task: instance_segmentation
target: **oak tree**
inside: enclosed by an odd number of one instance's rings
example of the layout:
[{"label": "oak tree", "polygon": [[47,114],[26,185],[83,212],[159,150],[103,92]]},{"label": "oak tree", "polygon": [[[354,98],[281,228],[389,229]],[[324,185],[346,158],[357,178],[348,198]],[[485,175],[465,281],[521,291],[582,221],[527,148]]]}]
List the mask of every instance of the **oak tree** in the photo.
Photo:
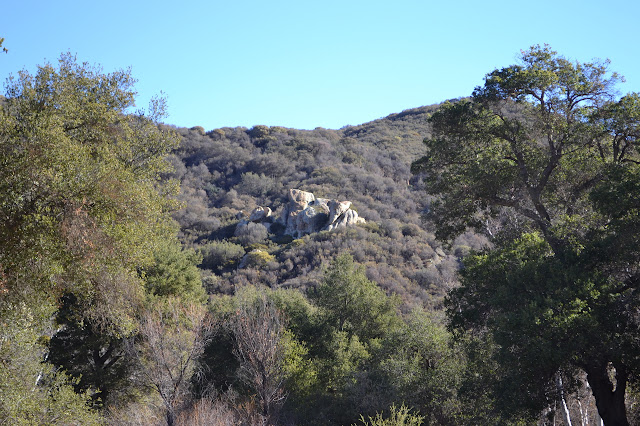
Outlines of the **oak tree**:
[{"label": "oak tree", "polygon": [[[635,203],[635,194],[624,191],[614,176],[635,176],[640,162],[638,147],[640,132],[640,96],[634,93],[619,97],[615,88],[621,77],[609,71],[607,61],[572,62],[543,45],[522,52],[520,63],[488,73],[484,85],[476,88],[471,98],[446,104],[430,118],[434,136],[426,140],[427,154],[413,164],[413,172],[424,174],[427,192],[435,196],[429,215],[438,226],[437,236],[446,240],[471,227],[492,236],[493,247],[466,260],[461,287],[449,297],[449,313],[454,327],[490,334],[501,347],[498,353],[506,372],[519,370],[519,375],[509,375],[511,395],[540,395],[560,370],[582,369],[586,374],[605,425],[627,424],[624,402],[626,386],[638,370],[637,286],[639,275],[637,250],[624,241],[636,241],[635,225],[628,228],[630,236],[619,227],[623,223],[635,223],[635,214],[616,207]],[[531,398],[537,409],[544,408],[544,397]],[[613,258],[614,249],[624,260]],[[535,358],[542,347],[547,352]]]},{"label": "oak tree", "polygon": [[[56,65],[48,64],[38,67],[35,73],[21,71],[7,78],[5,96],[0,106],[0,253],[0,324],[11,322],[11,312],[21,312],[31,328],[27,334],[33,340],[22,344],[29,346],[35,359],[44,360],[46,356],[46,337],[52,334],[52,315],[30,318],[28,314],[48,307],[54,312],[62,295],[73,295],[77,324],[85,320],[92,324],[92,331],[116,340],[132,331],[136,324],[135,312],[144,298],[144,285],[139,270],[153,265],[156,248],[172,237],[176,230],[169,212],[176,206],[168,195],[175,192],[175,185],[160,178],[168,168],[165,156],[179,142],[174,134],[158,127],[165,110],[164,99],[153,100],[148,111],[135,111],[135,81],[127,69],[106,74],[98,67],[78,62],[72,54],[63,54]],[[56,382],[38,381],[30,363],[25,363],[19,374],[33,377],[24,383],[35,383],[37,387],[28,390],[52,391]],[[102,339],[107,352],[95,353],[104,367],[108,366],[109,339]],[[10,350],[2,365],[21,365]],[[6,376],[0,375],[0,388],[7,386]],[[66,408],[62,404],[52,408],[62,414]],[[31,398],[27,393],[19,398]]]}]

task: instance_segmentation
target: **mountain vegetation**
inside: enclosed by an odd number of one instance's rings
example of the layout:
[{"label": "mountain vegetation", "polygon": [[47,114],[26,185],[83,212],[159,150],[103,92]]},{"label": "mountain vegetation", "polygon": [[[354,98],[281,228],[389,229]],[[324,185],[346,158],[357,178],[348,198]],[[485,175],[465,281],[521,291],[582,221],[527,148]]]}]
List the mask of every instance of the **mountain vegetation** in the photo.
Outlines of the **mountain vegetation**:
[{"label": "mountain vegetation", "polygon": [[[638,219],[640,100],[637,94],[617,96],[618,75],[609,71],[607,62],[571,63],[545,45],[522,52],[520,64],[492,71],[470,97],[404,111],[365,124],[337,129],[300,130],[258,125],[251,128],[189,129],[163,124],[165,100],[156,97],[146,111],[134,111],[135,82],[127,70],[108,74],[65,53],[58,62],[8,78],[0,113],[0,424],[333,425],[597,424],[622,425],[637,423],[638,331]],[[292,216],[291,202],[312,206],[308,220],[333,219],[348,209],[363,220],[329,230],[290,233],[283,218]]]},{"label": "mountain vegetation", "polygon": [[[185,245],[199,249],[203,256],[203,268],[212,272],[209,285],[218,286],[220,292],[232,293],[234,287],[249,283],[305,290],[320,282],[322,267],[341,252],[348,251],[367,270],[367,275],[388,293],[403,297],[406,307],[440,305],[447,290],[453,283],[461,254],[473,247],[478,249],[485,240],[473,235],[462,236],[448,256],[443,252],[433,233],[420,219],[428,204],[421,179],[411,174],[410,165],[423,151],[422,139],[428,131],[427,117],[436,106],[410,110],[365,125],[337,130],[316,129],[309,131],[260,126],[252,128],[224,128],[205,133],[201,128],[175,129],[182,137],[182,143],[171,157],[175,171],[168,176],[181,182],[181,192],[178,199],[186,206],[174,216],[180,225],[180,237]],[[290,188],[299,188],[321,197],[352,201],[352,207],[368,222],[361,226],[330,233],[317,233],[293,240],[275,226],[269,234],[259,225],[238,234],[239,212],[250,212],[258,206],[269,206],[277,219],[287,201]],[[237,268],[244,253],[251,246],[261,246],[274,257],[262,268]]]},{"label": "mountain vegetation", "polygon": [[[434,135],[426,141],[428,154],[414,164],[414,171],[426,173],[430,193],[437,196],[430,212],[442,237],[448,238],[468,228],[495,227],[492,247],[465,259],[461,287],[451,291],[448,306],[452,327],[461,332],[471,329],[496,343],[494,357],[501,366],[497,381],[509,409],[540,410],[549,402],[546,390],[565,377],[573,378],[585,373],[604,424],[627,425],[626,389],[634,383],[638,367],[638,281],[639,277],[636,234],[637,209],[634,191],[638,172],[640,132],[640,95],[633,93],[617,98],[616,85],[621,78],[608,70],[608,62],[572,63],[547,47],[537,46],[522,54],[521,64],[496,70],[486,76],[484,85],[475,89],[471,99],[447,104],[431,117]],[[510,397],[513,392],[527,391],[530,397],[525,401]]]}]

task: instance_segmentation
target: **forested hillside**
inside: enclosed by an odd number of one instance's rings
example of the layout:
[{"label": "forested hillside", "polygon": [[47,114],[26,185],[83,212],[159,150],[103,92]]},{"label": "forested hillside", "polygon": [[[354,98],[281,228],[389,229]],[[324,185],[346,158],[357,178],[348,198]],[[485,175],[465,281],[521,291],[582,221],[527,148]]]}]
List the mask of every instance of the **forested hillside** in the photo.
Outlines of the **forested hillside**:
[{"label": "forested hillside", "polygon": [[[223,128],[206,132],[201,128],[177,129],[183,140],[171,159],[176,171],[170,176],[181,180],[180,200],[186,207],[174,215],[181,227],[181,237],[186,244],[201,249],[205,257],[202,267],[215,273],[208,281],[215,288],[225,292],[232,291],[231,287],[248,283],[261,283],[273,288],[306,288],[317,283],[323,267],[339,253],[348,252],[365,268],[367,275],[389,294],[401,294],[405,307],[438,305],[454,281],[459,259],[470,247],[479,248],[482,240],[472,236],[460,239],[446,255],[421,217],[430,203],[424,192],[422,178],[411,174],[410,165],[423,151],[422,139],[429,135],[428,117],[438,106],[408,110],[370,123],[336,130],[318,129],[310,131],[261,126],[250,128]],[[249,213],[258,206],[270,206],[277,218],[287,200],[290,187],[312,192],[317,196],[352,201],[357,213],[368,222],[355,228],[307,236],[294,242],[275,234],[259,233],[233,237],[239,211]],[[236,268],[244,251],[257,244],[265,245],[271,256],[268,263],[252,268]]]},{"label": "forested hillside", "polygon": [[[278,128],[180,129],[158,123],[164,112],[164,99],[154,99],[147,111],[129,112],[134,102],[133,80],[127,70],[107,74],[66,54],[55,64],[43,64],[33,75],[25,71],[9,81],[2,105],[0,182],[2,186],[0,268],[0,361],[0,421],[4,424],[219,424],[346,424],[393,409],[394,415],[448,424],[463,415],[457,389],[463,360],[451,347],[442,320],[443,295],[454,285],[461,255],[481,240],[470,237],[444,251],[420,217],[428,207],[420,177],[410,175],[410,165],[419,155],[431,107],[412,110],[354,128],[306,131]],[[349,207],[367,222],[292,239],[275,220],[267,227],[253,223],[237,226],[256,206],[270,207],[278,216],[292,188],[314,192],[316,197],[353,202]]]},{"label": "forested hillside", "polygon": [[[244,354],[238,358],[240,335],[260,333],[254,328],[279,328],[284,320],[283,332],[291,334],[278,344],[291,354],[283,356],[281,371],[268,379],[272,396],[257,394],[258,410],[267,421],[298,424],[344,424],[356,421],[360,414],[373,415],[401,403],[432,423],[452,423],[461,418],[463,403],[456,401],[456,382],[461,380],[459,368],[464,361],[450,348],[442,317],[444,296],[457,282],[456,274],[463,255],[486,244],[487,239],[469,232],[449,245],[437,241],[424,215],[429,207],[422,176],[411,174],[410,165],[424,152],[423,139],[430,135],[428,119],[438,105],[413,109],[365,124],[336,130],[318,128],[311,131],[262,126],[205,130],[199,127],[175,129],[182,138],[179,148],[169,157],[175,171],[166,177],[180,180],[182,209],[174,213],[183,243],[201,254],[203,281],[222,323],[235,324],[241,317],[261,322],[241,331],[236,324],[214,340],[205,353],[205,383],[219,392],[256,389],[260,366],[242,367]],[[302,189],[320,197],[352,201],[351,207],[367,222],[345,228],[308,234],[296,239],[284,234],[279,217],[289,200],[289,189]],[[239,230],[239,225],[257,207],[268,207],[275,213],[269,232],[256,222]],[[265,358],[258,363],[276,362],[277,349],[261,347]],[[420,364],[427,362],[433,366],[422,371]],[[226,310],[235,308],[237,319]]]},{"label": "forested hillside", "polygon": [[354,127],[302,130],[257,125],[251,128],[180,128],[163,123],[165,99],[155,97],[146,111],[131,112],[135,101],[134,81],[127,70],[106,74],[66,53],[57,63],[9,78],[0,113],[0,424],[223,425],[531,425],[582,424],[628,425],[638,423],[640,236],[640,149],[640,94],[617,95],[620,76],[608,70],[608,62],[573,63],[544,45],[522,52],[520,64],[492,71],[470,97],[409,110]]}]

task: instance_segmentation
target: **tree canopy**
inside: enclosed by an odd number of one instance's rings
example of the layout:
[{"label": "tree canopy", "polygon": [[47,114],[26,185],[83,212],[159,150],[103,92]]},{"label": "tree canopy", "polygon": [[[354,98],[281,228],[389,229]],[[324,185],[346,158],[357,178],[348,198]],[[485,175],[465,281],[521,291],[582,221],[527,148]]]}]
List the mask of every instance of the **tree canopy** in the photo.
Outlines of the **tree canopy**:
[{"label": "tree canopy", "polygon": [[[462,286],[451,294],[448,303],[453,328],[489,333],[499,346],[498,356],[506,370],[504,383],[544,395],[558,372],[578,368],[585,372],[605,424],[627,424],[624,408],[625,387],[637,370],[638,336],[637,304],[638,260],[636,246],[628,246],[638,234],[622,232],[622,222],[632,232],[637,224],[634,187],[639,161],[640,97],[634,93],[619,97],[615,85],[623,79],[608,69],[608,61],[573,62],[557,54],[548,46],[535,46],[521,54],[521,63],[487,73],[484,85],[476,88],[471,98],[446,104],[429,119],[433,126],[433,137],[426,140],[427,154],[412,165],[414,173],[424,173],[427,192],[436,197],[428,215],[436,221],[438,237],[449,239],[471,227],[492,236],[492,248],[467,258],[462,276]],[[544,407],[544,398],[532,398],[536,410]],[[507,374],[510,367],[520,372],[516,375]],[[610,381],[609,371],[613,368],[616,377]]]},{"label": "tree canopy", "polygon": [[128,70],[105,74],[87,64],[79,64],[71,54],[61,56],[58,67],[49,64],[39,67],[35,76],[23,71],[7,80],[7,100],[1,111],[0,131],[0,189],[2,196],[0,207],[0,238],[3,242],[0,252],[0,265],[4,286],[11,297],[26,297],[32,291],[54,298],[64,291],[76,293],[92,315],[115,322],[128,318],[125,306],[135,298],[139,281],[135,268],[153,263],[154,246],[174,230],[168,212],[172,204],[165,196],[172,187],[160,181],[160,172],[167,170],[166,153],[178,143],[175,137],[157,127],[156,122],[163,114],[163,101],[157,100],[147,115],[130,111],[134,104],[133,80]]},{"label": "tree canopy", "polygon": [[[176,135],[158,128],[158,121],[164,113],[164,100],[155,98],[147,113],[132,110],[135,98],[134,83],[129,71],[103,72],[100,68],[79,62],[70,54],[63,54],[56,65],[39,66],[35,75],[24,70],[7,79],[5,99],[0,107],[0,323],[2,361],[0,365],[0,387],[6,389],[8,377],[31,377],[21,398],[32,398],[36,394],[51,395],[56,387],[67,393],[65,374],[48,374],[49,368],[38,366],[45,357],[45,344],[51,333],[51,318],[56,308],[65,309],[61,296],[72,297],[75,318],[67,318],[59,324],[78,325],[70,333],[89,335],[100,333],[99,343],[108,345],[135,329],[136,311],[143,299],[144,291],[141,269],[153,266],[158,247],[175,236],[176,228],[169,214],[175,204],[167,195],[174,192],[176,186],[161,179],[161,173],[169,169],[165,156],[177,143]],[[0,416],[13,422],[28,421],[47,423],[68,408],[61,396],[59,405],[52,404],[47,413],[13,412],[10,407],[0,407]],[[16,335],[6,324],[17,316],[30,328]],[[15,350],[16,344],[31,348],[29,362],[21,363]],[[83,392],[73,407],[78,417],[87,397]],[[97,355],[108,357],[97,344]],[[100,376],[94,382],[113,381]],[[94,326],[81,327],[85,320]],[[18,341],[26,335],[30,342]],[[76,387],[87,388],[76,380]],[[90,348],[75,348],[90,353]],[[6,373],[17,368],[19,373]]]}]

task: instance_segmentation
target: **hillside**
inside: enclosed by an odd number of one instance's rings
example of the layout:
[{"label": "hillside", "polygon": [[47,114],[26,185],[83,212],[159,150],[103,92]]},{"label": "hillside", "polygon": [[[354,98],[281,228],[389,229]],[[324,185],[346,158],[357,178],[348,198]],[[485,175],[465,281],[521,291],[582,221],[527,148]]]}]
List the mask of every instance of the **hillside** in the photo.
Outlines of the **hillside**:
[{"label": "hillside", "polygon": [[49,64],[7,80],[7,97],[0,100],[0,240],[0,417],[10,424],[209,424],[338,425],[362,423],[453,425],[500,424],[559,424],[559,419],[614,425],[638,424],[640,237],[640,93],[617,97],[618,74],[608,72],[608,61],[583,64],[568,61],[545,45],[522,51],[521,64],[493,71],[468,99],[403,111],[365,124],[337,129],[300,130],[256,125],[252,128],[190,129],[161,124],[165,103],[158,98],[149,114],[133,111],[135,92],[129,70],[107,74],[65,53],[56,67]]},{"label": "hillside", "polygon": [[[459,258],[468,248],[482,243],[475,236],[461,239],[445,254],[420,216],[429,207],[421,179],[410,174],[410,164],[423,153],[423,139],[429,135],[428,117],[438,106],[434,105],[412,109],[361,125],[334,130],[319,128],[309,131],[278,127],[222,128],[206,132],[200,127],[176,129],[182,137],[181,146],[170,158],[176,169],[172,177],[180,181],[182,189],[179,199],[186,206],[174,216],[181,225],[181,238],[188,245],[201,249],[204,256],[202,267],[208,270],[206,281],[211,292],[233,292],[233,287],[247,283],[261,283],[273,288],[284,287],[306,288],[317,283],[323,267],[340,252],[349,252],[366,270],[367,276],[386,291],[400,295],[408,307],[414,305],[437,306],[452,283]],[[366,219],[366,224],[346,229],[309,235],[294,242],[273,233],[268,235],[255,231],[254,235],[234,236],[239,213],[249,213],[258,206],[270,207],[278,218],[291,187],[311,192],[317,196],[351,201],[360,216]],[[238,268],[241,257],[257,245],[269,251],[263,262],[246,268]]]}]

